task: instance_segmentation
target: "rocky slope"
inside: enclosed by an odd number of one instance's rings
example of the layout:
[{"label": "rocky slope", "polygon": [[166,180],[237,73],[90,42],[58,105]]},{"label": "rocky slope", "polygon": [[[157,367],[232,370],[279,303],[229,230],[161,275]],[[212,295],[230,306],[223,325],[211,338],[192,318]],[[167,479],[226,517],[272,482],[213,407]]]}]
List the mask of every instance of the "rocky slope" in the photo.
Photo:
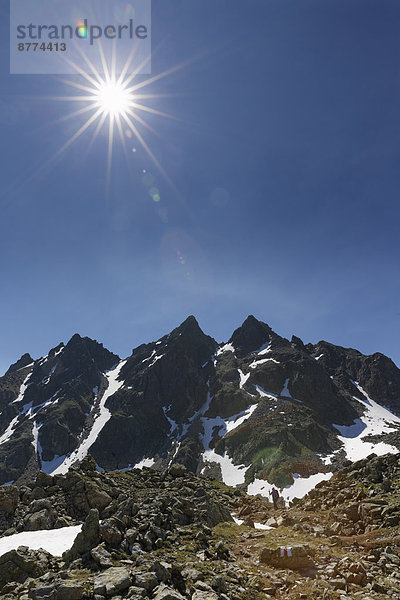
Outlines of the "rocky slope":
[{"label": "rocky slope", "polygon": [[89,457],[65,475],[38,474],[35,481],[19,486],[6,486],[0,489],[0,510],[1,522],[0,551],[4,541],[12,540],[16,532],[33,531],[40,535],[40,529],[53,529],[55,535],[62,536],[66,525],[83,524],[82,531],[61,558],[42,550],[31,550],[24,546],[0,554],[0,597],[4,600],[88,600],[149,598],[153,600],[262,600],[268,599],[377,600],[400,597],[399,545],[400,537],[400,454],[378,457],[374,455],[339,472],[330,481],[321,483],[306,497],[276,511],[266,498],[247,495],[241,491],[190,473],[181,465],[176,464],[162,472],[147,469],[122,472],[97,472],[94,460]]},{"label": "rocky slope", "polygon": [[201,330],[195,318],[191,317],[160,340],[134,348],[131,356],[123,360],[93,340],[74,335],[68,343],[58,345],[45,357],[34,361],[27,353],[0,378],[0,483],[31,481],[40,470],[52,475],[66,473],[69,467],[90,453],[101,469],[123,469],[145,464],[163,471],[174,463],[184,464],[190,472],[213,477],[228,484],[267,494],[272,483],[290,491],[303,478],[316,477],[316,482],[341,466],[371,453],[397,452],[399,446],[400,404],[400,371],[390,359],[380,354],[365,356],[355,350],[342,348],[323,342],[311,346],[294,337],[290,341],[278,335],[267,325],[250,316],[233,334],[227,344],[219,344]]}]

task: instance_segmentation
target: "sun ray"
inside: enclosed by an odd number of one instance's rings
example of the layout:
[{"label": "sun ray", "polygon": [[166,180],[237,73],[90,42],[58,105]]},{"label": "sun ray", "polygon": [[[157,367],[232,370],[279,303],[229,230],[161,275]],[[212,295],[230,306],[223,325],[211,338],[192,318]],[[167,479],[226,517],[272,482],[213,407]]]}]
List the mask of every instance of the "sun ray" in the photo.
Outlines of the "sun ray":
[{"label": "sun ray", "polygon": [[114,130],[114,126],[115,116],[110,114],[109,123],[109,131],[108,150],[107,173],[107,196],[109,193],[111,181],[111,176],[112,160],[113,152]]},{"label": "sun ray", "polygon": [[140,82],[136,78],[144,64],[152,59],[148,56],[141,65],[132,67],[137,47],[133,47],[128,58],[122,66],[122,71],[118,69],[116,47],[114,43],[106,57],[103,45],[98,42],[99,64],[95,67],[78,45],[82,61],[79,65],[67,59],[77,76],[82,76],[80,80],[76,77],[72,80],[66,78],[58,80],[65,86],[71,89],[71,94],[66,93],[62,95],[41,97],[53,101],[75,103],[80,107],[55,121],[55,123],[68,122],[75,118],[80,121],[80,126],[39,170],[45,169],[88,131],[90,140],[84,151],[84,157],[91,150],[103,129],[106,131],[106,195],[110,193],[116,142],[121,143],[129,167],[133,166],[128,139],[135,139],[137,148],[141,147],[180,199],[181,195],[158,158],[147,137],[146,133],[166,141],[153,125],[152,121],[157,117],[180,121],[178,117],[148,105],[147,100],[179,96],[177,94],[163,93],[159,94],[143,89],[151,84],[179,70],[192,61],[186,62]]},{"label": "sun ray", "polygon": [[125,111],[137,121],[144,127],[154,135],[158,137],[160,139],[165,140],[165,138],[156,130],[152,127],[143,119],[137,114],[130,110]]},{"label": "sun ray", "polygon": [[102,129],[107,118],[107,114],[103,113],[100,117],[96,127],[94,131],[88,146],[86,153],[88,154],[93,146],[101,130]]},{"label": "sun ray", "polygon": [[74,135],[71,136],[67,141],[54,156],[54,158],[62,153],[82,135],[98,117],[101,113],[101,109],[97,109],[99,110],[87,120]]},{"label": "sun ray", "polygon": [[136,108],[143,111],[163,117],[178,121],[182,121],[179,118],[169,114],[150,107],[136,103],[137,102],[132,102],[132,107]]},{"label": "sun ray", "polygon": [[[60,79],[61,83],[71,86],[77,89],[78,89],[91,93],[93,92],[93,86],[91,87],[73,81],[69,81],[64,79]],[[98,82],[97,86],[100,87],[100,85]]]}]

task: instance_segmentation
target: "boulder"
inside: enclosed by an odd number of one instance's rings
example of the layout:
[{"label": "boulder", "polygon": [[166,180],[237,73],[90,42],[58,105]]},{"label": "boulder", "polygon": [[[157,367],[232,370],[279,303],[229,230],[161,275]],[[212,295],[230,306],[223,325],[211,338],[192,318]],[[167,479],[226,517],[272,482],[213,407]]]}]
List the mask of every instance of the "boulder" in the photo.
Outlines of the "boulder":
[{"label": "boulder", "polygon": [[104,491],[101,490],[95,483],[91,482],[85,482],[85,489],[88,503],[91,508],[97,508],[100,512],[110,504],[112,500],[111,496]]},{"label": "boulder", "polygon": [[83,525],[80,533],[78,533],[70,550],[66,551],[63,555],[64,561],[68,563],[71,562],[80,556],[87,553],[99,544],[100,540],[99,513],[97,509],[91,509]]},{"label": "boulder", "polygon": [[274,549],[268,548],[263,548],[260,555],[260,562],[278,568],[296,570],[308,568],[315,568],[315,564],[310,556],[310,552],[306,546],[294,546],[292,547],[282,547]]},{"label": "boulder", "polygon": [[157,588],[155,593],[154,600],[184,600],[184,598],[180,593],[173,589],[169,587],[162,585]]},{"label": "boulder", "polygon": [[8,514],[13,514],[17,506],[19,498],[19,490],[17,486],[11,485],[0,487],[0,510]]},{"label": "boulder", "polygon": [[168,472],[171,476],[175,478],[178,477],[185,477],[187,474],[187,470],[185,466],[181,464],[177,463],[176,463],[174,464],[173,464],[169,467]]},{"label": "boulder", "polygon": [[49,561],[51,557],[47,552],[40,550],[38,551],[30,550],[26,547],[21,546],[16,550],[11,550],[0,557],[0,590],[7,582],[12,582],[23,583],[29,577],[37,577],[45,573],[49,567]]},{"label": "boulder", "polygon": [[108,568],[112,566],[112,561],[111,556],[105,547],[104,542],[91,550],[90,554],[94,561],[98,564],[103,568]]},{"label": "boulder", "polygon": [[218,600],[218,596],[215,592],[208,591],[196,590],[192,596],[191,600]]},{"label": "boulder", "polygon": [[129,588],[131,584],[131,579],[128,570],[123,567],[112,567],[95,577],[94,582],[94,593],[104,596],[110,597]]},{"label": "boulder", "polygon": [[35,485],[42,488],[46,488],[51,486],[54,485],[54,477],[49,474],[48,474],[41,471],[37,474],[36,478]]},{"label": "boulder", "polygon": [[31,531],[48,530],[52,529],[57,519],[57,513],[53,510],[43,509],[29,516],[25,524],[25,531]]},{"label": "boulder", "polygon": [[81,600],[83,597],[85,589],[81,581],[75,580],[72,580],[63,582],[57,586],[57,600]]},{"label": "boulder", "polygon": [[135,586],[142,588],[149,592],[151,592],[158,584],[158,580],[155,574],[150,572],[141,572],[135,574]]},{"label": "boulder", "polygon": [[103,521],[100,525],[100,535],[101,539],[109,545],[109,546],[116,547],[121,543],[123,539],[123,535],[115,524],[114,519],[111,518]]}]

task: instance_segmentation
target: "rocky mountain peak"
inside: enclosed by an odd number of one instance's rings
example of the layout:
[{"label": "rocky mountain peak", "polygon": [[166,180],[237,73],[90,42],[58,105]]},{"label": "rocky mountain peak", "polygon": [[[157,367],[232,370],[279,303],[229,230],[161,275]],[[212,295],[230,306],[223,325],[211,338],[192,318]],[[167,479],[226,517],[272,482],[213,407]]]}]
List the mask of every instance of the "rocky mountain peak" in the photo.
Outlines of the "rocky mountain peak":
[{"label": "rocky mountain peak", "polygon": [[178,341],[179,345],[183,344],[191,354],[195,354],[198,358],[198,360],[206,360],[215,350],[218,344],[214,339],[203,332],[194,316],[189,316],[182,324],[172,331],[168,337],[169,343],[173,340]]},{"label": "rocky mountain peak", "polygon": [[240,327],[235,330],[229,341],[235,348],[238,355],[243,355],[257,350],[262,346],[269,341],[274,332],[267,324],[256,319],[253,315],[249,315]]},{"label": "rocky mountain peak", "polygon": [[61,350],[65,347],[63,342],[62,342],[50,350],[48,356],[51,357],[55,356],[60,353]]},{"label": "rocky mountain peak", "polygon": [[93,362],[99,370],[103,371],[111,369],[120,360],[119,356],[109,351],[100,343],[88,337],[81,337],[78,333],[74,334],[65,347],[61,343],[59,350],[63,349],[62,356],[62,361],[67,367],[75,366],[79,363],[80,368],[85,362],[89,367]]},{"label": "rocky mountain peak", "polygon": [[20,359],[10,366],[6,373],[6,375],[10,374],[19,370],[33,363],[34,362],[32,358],[29,353],[25,353]]},{"label": "rocky mountain peak", "polygon": [[190,315],[173,331],[180,334],[191,335],[200,335],[204,336],[204,333],[200,327],[196,318],[192,315]]},{"label": "rocky mountain peak", "polygon": [[78,344],[82,342],[82,337],[77,333],[75,333],[71,338],[67,344],[67,347],[70,347],[74,345]]}]

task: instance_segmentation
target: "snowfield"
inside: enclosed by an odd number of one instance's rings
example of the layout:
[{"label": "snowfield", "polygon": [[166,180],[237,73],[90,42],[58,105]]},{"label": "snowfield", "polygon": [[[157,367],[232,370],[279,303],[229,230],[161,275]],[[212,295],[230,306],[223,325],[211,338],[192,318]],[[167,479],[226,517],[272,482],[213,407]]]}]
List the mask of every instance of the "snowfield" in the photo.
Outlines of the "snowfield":
[{"label": "snowfield", "polygon": [[356,382],[352,381],[364,398],[363,400],[354,396],[353,398],[362,404],[365,410],[363,416],[355,421],[353,425],[347,426],[333,425],[341,433],[338,437],[342,441],[347,458],[353,462],[366,458],[370,454],[374,453],[378,455],[383,455],[389,453],[398,453],[398,449],[384,442],[372,443],[364,440],[366,436],[393,432],[397,430],[400,424],[400,418],[370,398],[363,388]]},{"label": "snowfield", "polygon": [[0,538],[0,556],[12,550],[16,549],[20,546],[26,546],[33,550],[42,548],[54,556],[61,556],[67,550],[71,548],[77,534],[81,531],[82,525],[67,527],[58,529],[23,532]]},{"label": "snowfield", "polygon": [[[309,477],[305,478],[296,473],[291,474],[295,480],[293,484],[282,489],[277,488],[286,502],[288,502],[296,498],[302,498],[314,488],[319,482],[328,480],[332,477],[333,473],[329,472],[330,473],[318,473]],[[261,496],[268,497],[274,486],[265,480],[257,479],[257,478],[248,486],[247,493],[250,495],[256,495],[260,494]]]}]

